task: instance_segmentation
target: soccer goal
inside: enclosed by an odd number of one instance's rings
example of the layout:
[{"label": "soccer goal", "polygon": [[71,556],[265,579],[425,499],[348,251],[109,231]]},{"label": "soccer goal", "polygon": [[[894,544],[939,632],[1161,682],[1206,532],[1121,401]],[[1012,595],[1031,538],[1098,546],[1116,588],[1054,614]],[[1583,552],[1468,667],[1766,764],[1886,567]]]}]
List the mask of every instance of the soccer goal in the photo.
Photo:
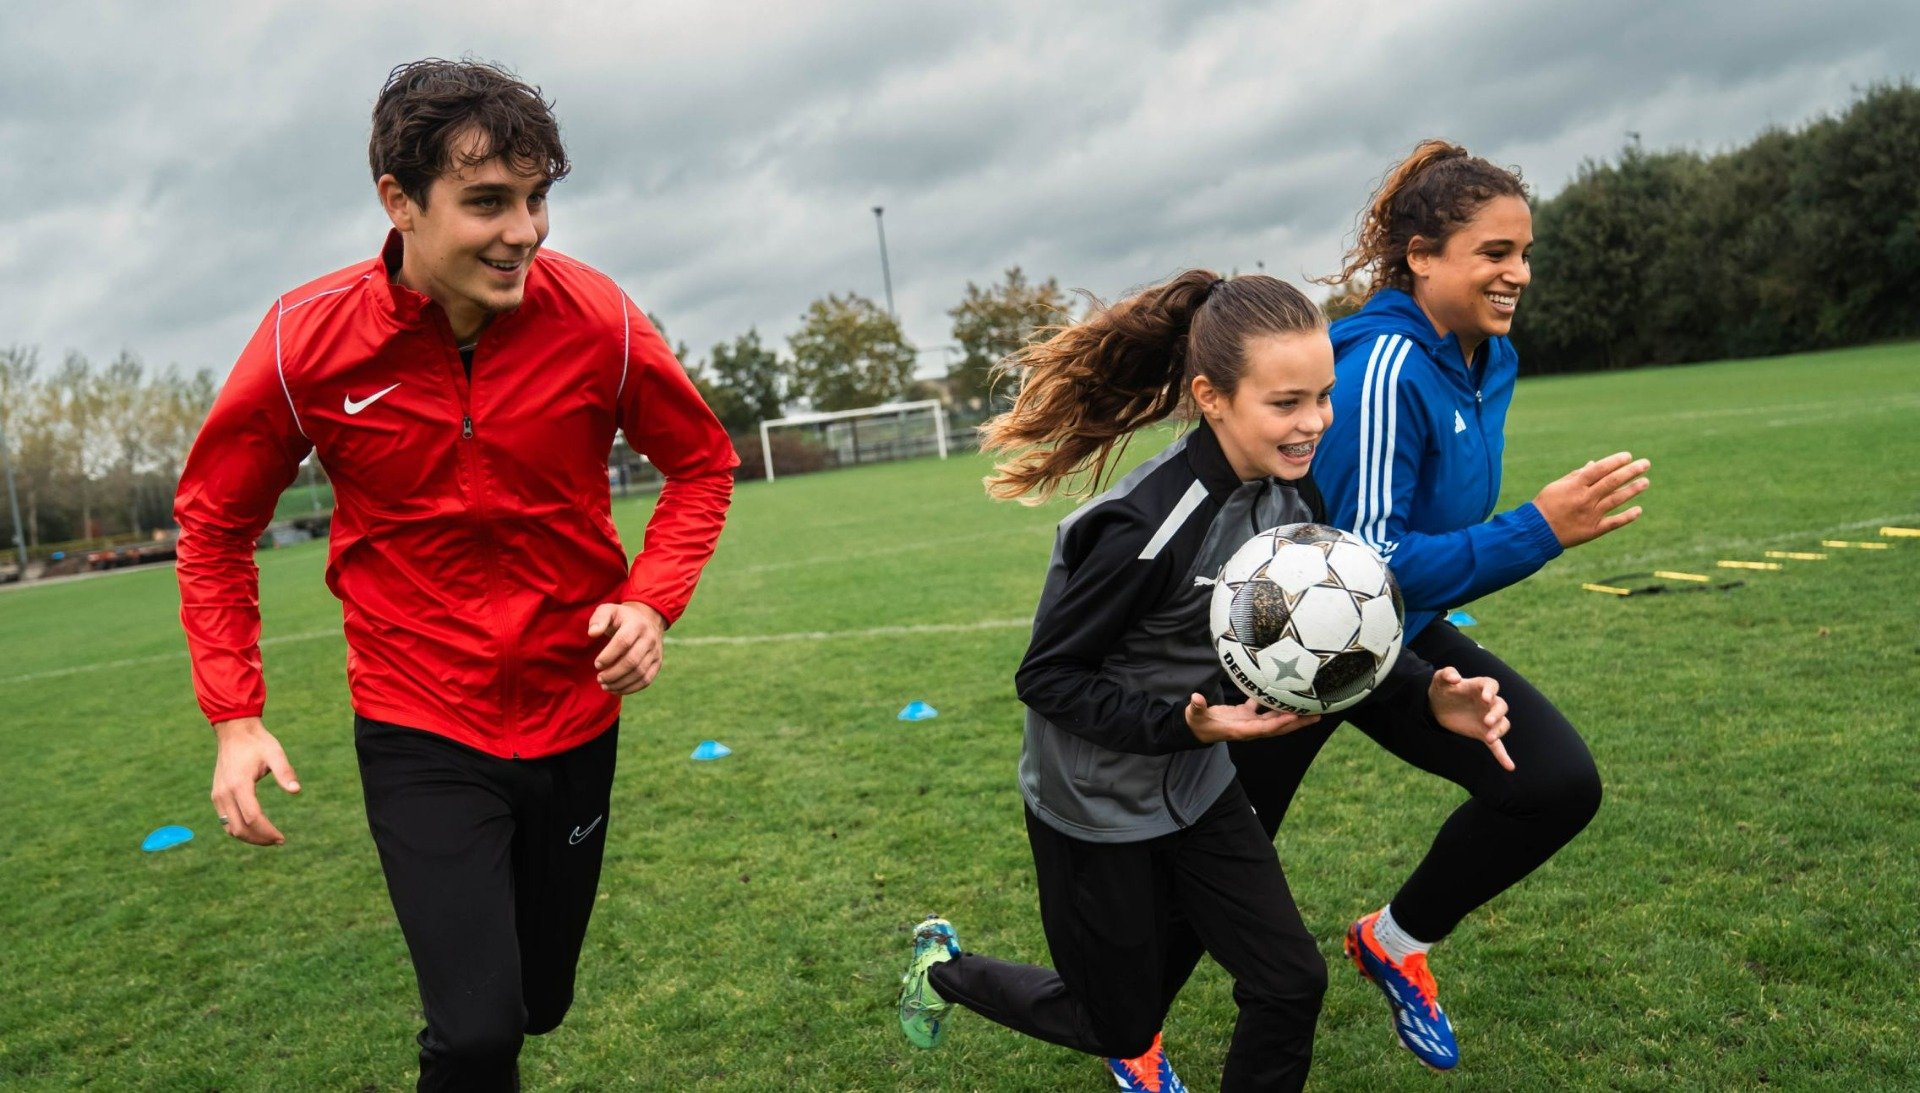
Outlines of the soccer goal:
[{"label": "soccer goal", "polygon": [[943,460],[948,454],[947,411],[938,399],[834,411],[802,414],[760,422],[761,455],[767,480],[774,480],[776,475],[937,454]]}]

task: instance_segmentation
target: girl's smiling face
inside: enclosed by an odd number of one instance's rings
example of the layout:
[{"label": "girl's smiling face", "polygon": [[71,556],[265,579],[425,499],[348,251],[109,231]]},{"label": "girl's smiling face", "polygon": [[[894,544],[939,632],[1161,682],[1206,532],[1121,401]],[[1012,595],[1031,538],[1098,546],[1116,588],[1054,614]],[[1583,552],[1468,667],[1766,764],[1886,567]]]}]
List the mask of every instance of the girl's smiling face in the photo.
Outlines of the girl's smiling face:
[{"label": "girl's smiling face", "polygon": [[1225,395],[1202,374],[1190,381],[1193,397],[1213,429],[1231,466],[1242,482],[1270,476],[1294,481],[1308,474],[1317,442],[1332,421],[1330,396],[1334,381],[1334,355],[1326,329],[1251,337],[1244,343],[1242,373],[1233,393]]}]

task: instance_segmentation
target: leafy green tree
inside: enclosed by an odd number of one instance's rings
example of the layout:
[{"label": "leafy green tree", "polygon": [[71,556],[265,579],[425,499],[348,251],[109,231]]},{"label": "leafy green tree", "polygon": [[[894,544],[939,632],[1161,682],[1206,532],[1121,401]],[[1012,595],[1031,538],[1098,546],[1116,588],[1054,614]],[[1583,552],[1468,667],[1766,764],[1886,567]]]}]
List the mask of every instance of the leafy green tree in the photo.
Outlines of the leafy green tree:
[{"label": "leafy green tree", "polygon": [[1513,334],[1528,372],[1635,366],[1798,351],[1920,335],[1920,138],[1920,88],[1904,83],[1873,87],[1840,116],[1820,119],[1797,130],[1769,130],[1744,147],[1709,157],[1690,152],[1650,153],[1632,144],[1610,163],[1588,162],[1562,193],[1536,204],[1534,278]]},{"label": "leafy green tree", "polygon": [[663,341],[668,343],[674,356],[681,364],[703,400],[724,421],[726,416],[721,412],[728,396],[707,372],[705,363],[694,358],[688,345],[683,341],[676,344],[670,340],[665,324],[656,314],[649,312],[646,317]]},{"label": "leafy green tree", "polygon": [[677,344],[671,341],[664,323],[657,315],[648,312],[646,317],[654,329],[669,346],[674,356],[691,375],[700,370],[700,365],[691,357],[688,345],[683,340]]},{"label": "leafy green tree", "polygon": [[785,369],[776,352],[763,346],[756,329],[750,329],[748,333],[714,347],[711,354],[711,385],[714,391],[710,404],[730,432],[743,432],[756,428],[759,422],[780,417],[784,400]]},{"label": "leafy green tree", "polygon": [[[23,438],[22,427],[33,408],[29,400],[35,394],[38,366],[37,352],[27,347],[11,346],[0,350],[0,475],[12,474],[18,491],[19,480],[26,479],[30,491],[31,483],[27,470],[22,466]],[[17,537],[26,540],[26,531],[13,527],[13,507],[0,497],[0,524],[4,524],[7,533],[0,535],[0,566],[9,563],[14,557],[8,550]]]},{"label": "leafy green tree", "polygon": [[790,391],[809,400],[816,410],[838,410],[878,404],[906,393],[912,383],[916,354],[895,319],[869,299],[852,292],[844,297],[832,294],[812,302],[802,317],[802,327],[788,338],[793,354]]},{"label": "leafy green tree", "polygon": [[75,490],[79,498],[80,516],[76,537],[91,538],[96,530],[93,507],[96,497],[95,481],[104,475],[112,455],[103,436],[102,423],[104,399],[101,380],[92,363],[82,353],[70,352],[50,379],[49,391],[54,400],[54,419],[64,466],[60,467],[68,485]]},{"label": "leafy green tree", "polygon": [[1803,132],[1788,206],[1799,211],[1791,244],[1800,261],[1799,279],[1817,291],[1821,299],[1811,334],[1813,345],[1847,344],[1920,334],[1920,182],[1920,88],[1905,84],[1874,87],[1839,118],[1822,119]]},{"label": "leafy green tree", "polygon": [[947,313],[953,320],[953,337],[964,355],[948,369],[948,387],[953,399],[971,404],[983,403],[989,394],[995,366],[1027,345],[1044,326],[1071,321],[1070,303],[1055,279],[1031,283],[1018,265],[1005,270],[1004,281],[982,288],[969,281],[962,301]]},{"label": "leafy green tree", "polygon": [[1628,367],[1657,361],[1673,350],[1661,335],[1675,326],[1675,312],[1687,312],[1694,294],[1674,272],[1674,263],[1686,257],[1686,244],[1679,236],[1677,210],[1683,206],[1700,161],[1691,153],[1646,153],[1636,145],[1625,148],[1618,163],[1585,162],[1573,183],[1555,199],[1537,206],[1535,220],[1534,279],[1523,304],[1522,359],[1533,372]]},{"label": "leafy green tree", "polygon": [[[188,453],[201,425],[212,406],[218,386],[210,370],[204,368],[197,370],[190,376],[183,376],[176,367],[170,366],[156,376],[153,398],[153,429],[150,435],[153,462],[160,479],[170,490],[176,487]],[[165,501],[170,512],[171,493]]]},{"label": "leafy green tree", "polygon": [[123,351],[99,373],[98,419],[103,443],[112,461],[108,471],[108,492],[119,496],[129,517],[128,528],[137,534],[144,531],[141,507],[144,492],[141,473],[150,458],[152,437],[156,424],[156,389],[148,385],[144,364],[130,352]]}]

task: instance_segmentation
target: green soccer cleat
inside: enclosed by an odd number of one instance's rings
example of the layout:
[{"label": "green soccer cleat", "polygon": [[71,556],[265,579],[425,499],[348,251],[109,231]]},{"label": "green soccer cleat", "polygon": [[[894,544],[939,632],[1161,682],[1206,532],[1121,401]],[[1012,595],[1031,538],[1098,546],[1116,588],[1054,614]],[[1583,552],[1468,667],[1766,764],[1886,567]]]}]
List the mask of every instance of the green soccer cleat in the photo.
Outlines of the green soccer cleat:
[{"label": "green soccer cleat", "polygon": [[941,998],[929,981],[929,973],[934,965],[945,962],[960,954],[960,946],[951,924],[936,915],[930,915],[914,930],[912,956],[905,975],[898,1004],[900,1025],[907,1039],[918,1048],[929,1049],[938,1045],[944,1031],[946,1017],[954,1004]]}]

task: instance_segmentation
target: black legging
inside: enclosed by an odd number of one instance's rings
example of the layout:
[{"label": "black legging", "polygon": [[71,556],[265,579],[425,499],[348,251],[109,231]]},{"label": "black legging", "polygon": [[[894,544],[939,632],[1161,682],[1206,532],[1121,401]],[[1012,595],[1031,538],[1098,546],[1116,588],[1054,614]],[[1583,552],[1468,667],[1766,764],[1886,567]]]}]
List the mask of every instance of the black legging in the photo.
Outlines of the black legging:
[{"label": "black legging", "polygon": [[[1345,720],[1410,764],[1453,781],[1472,794],[1442,825],[1428,853],[1391,900],[1395,920],[1412,938],[1432,942],[1446,937],[1462,918],[1535,870],[1584,828],[1600,807],[1601,781],[1585,742],[1557,708],[1513,668],[1444,621],[1435,620],[1408,647],[1436,668],[1452,666],[1468,677],[1492,676],[1508,703],[1511,729],[1504,742],[1517,770],[1505,772],[1482,743],[1441,730],[1425,714],[1424,696],[1351,710],[1281,737],[1229,745],[1243,786],[1269,836],[1276,834],[1304,774],[1331,733]],[[1168,980],[1182,984],[1202,955],[1199,940],[1188,933],[1168,940]]]},{"label": "black legging", "polygon": [[[1412,938],[1432,942],[1446,937],[1462,918],[1535,870],[1584,828],[1600,807],[1601,781],[1585,742],[1557,708],[1519,673],[1445,621],[1435,620],[1410,643],[1411,650],[1436,668],[1452,666],[1468,677],[1493,676],[1507,702],[1512,727],[1504,742],[1517,770],[1503,771],[1482,743],[1441,730],[1424,716],[1424,702],[1395,702],[1378,709],[1364,705],[1342,716],[1380,745],[1412,765],[1455,782],[1473,795],[1445,820],[1427,854],[1391,900],[1395,920]],[[1306,769],[1339,721],[1329,717],[1311,728],[1277,738],[1235,744],[1230,747],[1243,784],[1268,834],[1276,833]]]},{"label": "black legging", "polygon": [[1026,1035],[1097,1055],[1135,1057],[1148,1048],[1178,990],[1192,971],[1203,945],[1235,979],[1234,997],[1240,1011],[1219,1083],[1221,1092],[1298,1090],[1305,1084],[1327,976],[1325,962],[1295,909],[1269,835],[1264,835],[1239,784],[1234,783],[1187,829],[1139,842],[1091,843],[1057,832],[1028,810],[1028,831],[1034,854],[1041,916],[1054,968],[1015,964],[970,952],[931,968],[930,981],[940,996]]}]

